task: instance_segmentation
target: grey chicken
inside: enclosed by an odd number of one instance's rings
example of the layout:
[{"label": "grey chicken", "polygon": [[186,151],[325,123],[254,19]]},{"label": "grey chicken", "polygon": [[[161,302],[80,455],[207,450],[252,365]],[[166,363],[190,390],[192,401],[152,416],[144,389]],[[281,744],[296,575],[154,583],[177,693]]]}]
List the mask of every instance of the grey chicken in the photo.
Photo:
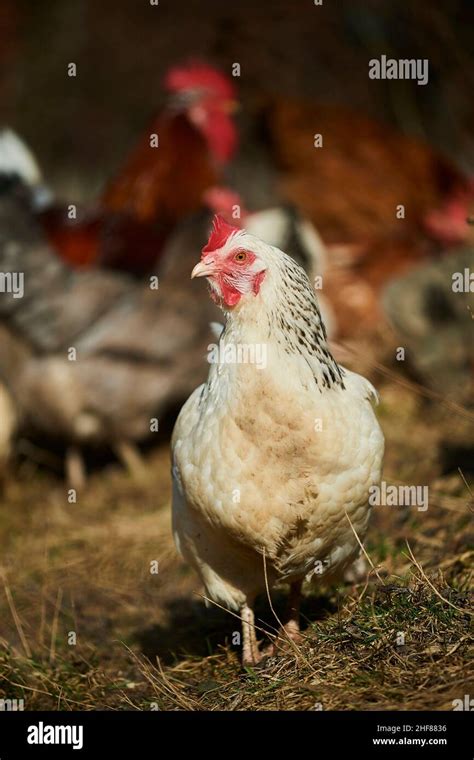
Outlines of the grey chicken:
[{"label": "grey chicken", "polygon": [[6,290],[0,296],[0,373],[15,402],[21,427],[58,437],[73,445],[111,446],[124,453],[128,443],[141,440],[150,435],[151,421],[181,401],[205,375],[204,357],[211,333],[209,324],[215,317],[215,307],[203,296],[200,302],[188,298],[189,268],[184,257],[169,256],[157,290],[149,282],[138,284],[125,275],[101,271],[75,272],[57,257],[45,241],[31,214],[29,192],[16,178],[3,176],[0,189],[0,269],[6,283],[19,274],[24,277],[24,296]]}]

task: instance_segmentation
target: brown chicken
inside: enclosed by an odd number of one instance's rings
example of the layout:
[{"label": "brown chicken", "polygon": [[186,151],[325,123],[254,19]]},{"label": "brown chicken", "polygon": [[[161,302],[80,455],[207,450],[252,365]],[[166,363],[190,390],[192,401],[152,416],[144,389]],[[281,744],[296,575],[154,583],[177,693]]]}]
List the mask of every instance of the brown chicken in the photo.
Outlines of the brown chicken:
[{"label": "brown chicken", "polygon": [[209,65],[194,63],[170,69],[163,84],[170,95],[163,109],[149,126],[114,178],[109,181],[96,207],[79,213],[77,219],[69,219],[66,209],[54,206],[42,212],[40,218],[49,240],[65,260],[75,266],[99,265],[140,274],[151,270],[162,249],[165,240],[178,221],[201,206],[204,190],[219,182],[224,165],[234,156],[237,142],[237,134],[231,115],[235,102],[235,89],[231,80]]},{"label": "brown chicken", "polygon": [[469,229],[465,221],[474,198],[473,183],[446,159],[440,156],[427,144],[402,134],[392,127],[342,107],[279,101],[267,113],[266,124],[271,136],[273,155],[278,165],[283,194],[312,222],[329,248],[329,253],[323,289],[338,316],[339,335],[349,335],[360,329],[372,329],[380,318],[380,292],[387,282],[421,262],[439,254],[446,243],[461,243],[469,236]]}]

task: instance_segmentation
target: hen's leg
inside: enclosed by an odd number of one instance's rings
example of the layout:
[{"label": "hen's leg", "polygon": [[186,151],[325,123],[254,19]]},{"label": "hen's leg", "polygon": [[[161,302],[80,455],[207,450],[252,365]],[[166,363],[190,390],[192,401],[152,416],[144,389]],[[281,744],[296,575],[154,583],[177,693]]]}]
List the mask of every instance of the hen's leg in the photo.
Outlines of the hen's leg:
[{"label": "hen's leg", "polygon": [[272,657],[290,646],[288,639],[297,642],[301,640],[300,627],[300,610],[301,592],[302,580],[296,583],[292,583],[290,587],[290,593],[288,599],[285,617],[285,621],[279,630],[273,642],[266,647],[262,653],[264,657]]},{"label": "hen's leg", "polygon": [[254,613],[252,608],[246,603],[241,608],[242,631],[243,635],[242,658],[242,665],[255,665],[262,659],[262,655],[259,650],[256,635],[256,631],[254,623]]},{"label": "hen's leg", "polygon": [[80,491],[84,489],[86,485],[86,472],[83,458],[80,450],[76,445],[72,445],[67,448],[65,461],[66,477],[69,486],[77,491]]},{"label": "hen's leg", "polygon": [[146,467],[138,447],[131,442],[122,439],[115,442],[114,449],[119,459],[132,478],[138,481],[143,480],[147,473]]},{"label": "hen's leg", "polygon": [[290,587],[290,592],[288,600],[288,605],[286,621],[280,634],[280,638],[289,638],[295,641],[299,641],[301,637],[300,632],[300,608],[302,581],[294,582]]},{"label": "hen's leg", "polygon": [[265,648],[264,653],[265,657],[274,655],[290,646],[289,640],[297,642],[301,639],[300,630],[300,606],[302,582],[296,582],[290,585],[290,591],[285,618],[285,623],[281,626],[275,639],[272,643]]}]

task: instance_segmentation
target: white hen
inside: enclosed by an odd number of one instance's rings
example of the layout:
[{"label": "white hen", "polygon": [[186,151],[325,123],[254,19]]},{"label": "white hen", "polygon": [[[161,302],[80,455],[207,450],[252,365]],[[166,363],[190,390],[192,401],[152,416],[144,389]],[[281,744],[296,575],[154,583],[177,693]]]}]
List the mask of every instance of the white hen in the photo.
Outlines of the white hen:
[{"label": "white hen", "polygon": [[225,312],[226,322],[207,382],[195,390],[180,412],[173,435],[173,529],[178,550],[198,572],[211,599],[241,613],[243,632],[243,663],[256,663],[262,656],[256,640],[253,607],[256,596],[266,589],[265,569],[270,587],[277,582],[290,583],[290,612],[285,627],[286,636],[297,637],[301,584],[305,578],[330,580],[341,573],[356,557],[360,548],[354,532],[363,540],[369,519],[368,488],[380,482],[384,440],[371,404],[377,393],[368,381],[338,365],[329,351],[316,297],[304,271],[288,255],[216,217],[213,231],[192,276],[207,276],[212,296]]}]

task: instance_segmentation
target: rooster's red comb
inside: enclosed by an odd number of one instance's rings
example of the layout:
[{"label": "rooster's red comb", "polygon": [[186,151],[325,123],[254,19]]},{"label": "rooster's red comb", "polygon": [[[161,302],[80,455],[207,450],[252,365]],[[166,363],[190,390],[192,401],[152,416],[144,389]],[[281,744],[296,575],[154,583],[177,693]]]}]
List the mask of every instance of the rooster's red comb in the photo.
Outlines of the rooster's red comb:
[{"label": "rooster's red comb", "polygon": [[238,227],[233,226],[229,224],[220,216],[216,214],[214,217],[213,222],[212,229],[208,240],[206,246],[202,249],[202,253],[208,253],[217,250],[225,245],[226,242],[232,234],[240,231]]},{"label": "rooster's red comb", "polygon": [[173,92],[191,89],[200,88],[206,89],[212,94],[223,99],[235,100],[236,96],[236,90],[231,79],[213,67],[205,63],[192,61],[188,63],[176,66],[169,69],[164,78],[164,85],[166,89]]}]

